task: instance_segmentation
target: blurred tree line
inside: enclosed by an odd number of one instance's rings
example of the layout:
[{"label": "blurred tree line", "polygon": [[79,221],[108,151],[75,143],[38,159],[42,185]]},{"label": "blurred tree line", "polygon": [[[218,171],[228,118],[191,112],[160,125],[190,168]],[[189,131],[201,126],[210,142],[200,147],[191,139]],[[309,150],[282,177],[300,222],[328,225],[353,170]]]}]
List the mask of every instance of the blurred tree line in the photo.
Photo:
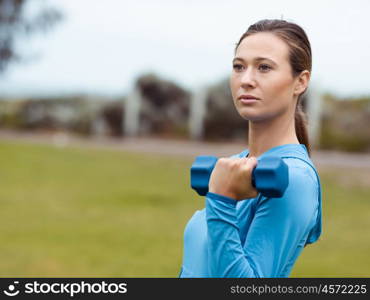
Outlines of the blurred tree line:
[{"label": "blurred tree line", "polygon": [[319,143],[321,148],[326,149],[334,149],[346,151],[370,151],[370,97],[349,98],[339,99],[332,95],[328,94],[323,96],[323,109]]},{"label": "blurred tree line", "polygon": [[[0,103],[0,128],[8,128],[24,130],[46,130],[50,132],[69,131],[87,136],[96,135],[119,137],[124,136],[125,128],[125,104],[128,96],[115,99],[106,99],[83,96],[74,97],[13,100],[3,99]],[[139,117],[140,130],[138,136],[150,136],[186,139],[190,138],[189,122],[192,93],[172,82],[160,78],[154,74],[145,74],[137,78],[135,86],[141,93],[141,107]],[[327,93],[323,98],[321,127],[318,146],[322,149],[328,149],[350,151],[370,151],[370,97],[354,99],[340,99]],[[205,114],[203,118],[203,139],[210,141],[229,141],[236,140],[247,141],[248,122],[241,118],[236,111],[232,100],[227,78],[207,88]]]}]

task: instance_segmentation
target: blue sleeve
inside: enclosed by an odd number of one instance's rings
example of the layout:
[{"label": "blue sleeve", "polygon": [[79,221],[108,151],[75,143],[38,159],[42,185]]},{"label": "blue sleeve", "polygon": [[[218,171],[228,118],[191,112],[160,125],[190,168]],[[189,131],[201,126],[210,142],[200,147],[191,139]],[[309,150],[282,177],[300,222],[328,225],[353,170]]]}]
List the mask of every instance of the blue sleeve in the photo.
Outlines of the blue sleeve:
[{"label": "blue sleeve", "polygon": [[289,169],[289,184],[282,198],[272,198],[260,197],[255,213],[244,243],[241,243],[236,210],[236,200],[220,195],[209,192],[206,196],[206,211],[208,243],[208,257],[211,277],[243,277],[247,278],[256,277],[278,277],[289,260],[294,254],[300,242],[307,237],[309,231],[318,206],[318,190],[317,183],[305,167],[291,165]]}]

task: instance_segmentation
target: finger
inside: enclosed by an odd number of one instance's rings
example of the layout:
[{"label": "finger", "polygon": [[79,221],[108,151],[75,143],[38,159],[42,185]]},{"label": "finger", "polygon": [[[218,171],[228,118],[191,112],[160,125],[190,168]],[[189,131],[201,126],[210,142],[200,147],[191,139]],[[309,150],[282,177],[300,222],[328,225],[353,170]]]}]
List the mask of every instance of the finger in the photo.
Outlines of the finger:
[{"label": "finger", "polygon": [[241,157],[243,158],[238,158],[238,165],[244,169],[244,168],[248,168],[248,162],[249,158],[247,157]]},{"label": "finger", "polygon": [[252,156],[251,158],[250,156],[247,162],[248,166],[253,169],[254,168],[256,167],[258,163],[257,158]]}]

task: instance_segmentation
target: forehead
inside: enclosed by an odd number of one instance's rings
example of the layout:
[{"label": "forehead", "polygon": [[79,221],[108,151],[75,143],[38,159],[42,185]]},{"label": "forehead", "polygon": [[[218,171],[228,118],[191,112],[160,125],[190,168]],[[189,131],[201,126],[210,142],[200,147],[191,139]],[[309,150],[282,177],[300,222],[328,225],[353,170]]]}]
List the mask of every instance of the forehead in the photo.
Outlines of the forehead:
[{"label": "forehead", "polygon": [[245,38],[238,47],[235,56],[241,57],[247,60],[252,59],[255,57],[268,57],[278,62],[288,61],[289,48],[287,44],[280,38],[273,33],[264,32],[253,34]]}]

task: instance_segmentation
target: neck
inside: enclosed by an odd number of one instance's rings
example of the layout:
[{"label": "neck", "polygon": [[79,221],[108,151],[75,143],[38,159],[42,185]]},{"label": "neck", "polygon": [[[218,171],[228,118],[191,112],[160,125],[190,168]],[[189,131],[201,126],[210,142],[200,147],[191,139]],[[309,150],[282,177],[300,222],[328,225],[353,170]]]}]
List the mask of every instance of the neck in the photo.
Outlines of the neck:
[{"label": "neck", "polygon": [[261,155],[268,150],[274,147],[286,144],[300,144],[296,135],[295,128],[294,115],[288,111],[285,113],[289,113],[289,118],[287,118],[287,114],[282,114],[279,116],[269,120],[265,121],[249,121],[248,143],[249,153],[249,157],[253,156],[257,157]]}]

